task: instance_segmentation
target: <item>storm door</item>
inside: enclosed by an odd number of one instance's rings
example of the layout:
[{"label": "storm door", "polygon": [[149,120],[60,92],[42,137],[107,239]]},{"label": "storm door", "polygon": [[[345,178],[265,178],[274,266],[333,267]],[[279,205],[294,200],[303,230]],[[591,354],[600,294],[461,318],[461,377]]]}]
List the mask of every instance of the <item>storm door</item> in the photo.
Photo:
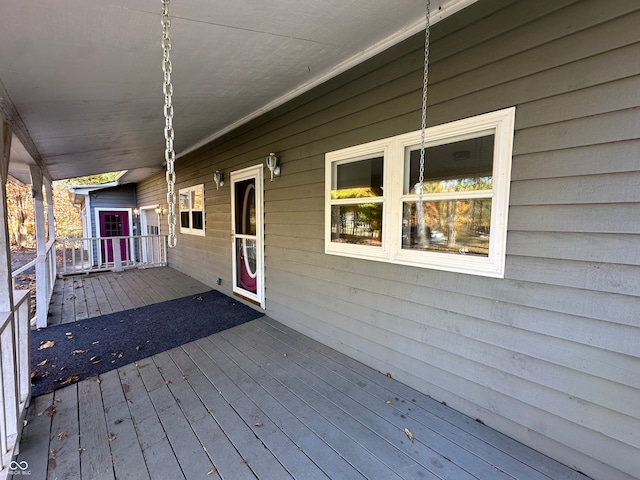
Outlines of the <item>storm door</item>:
[{"label": "storm door", "polygon": [[232,215],[232,256],[233,278],[233,292],[254,302],[264,307],[264,261],[263,257],[264,247],[263,218],[263,182],[262,165],[231,173]]},{"label": "storm door", "polygon": [[[128,212],[124,211],[99,211],[100,233],[100,237],[127,237],[129,234],[129,219]],[[114,241],[110,239],[101,240],[101,249],[102,259],[110,263],[114,262]],[[127,238],[119,239],[121,259],[124,261],[128,259]]]}]

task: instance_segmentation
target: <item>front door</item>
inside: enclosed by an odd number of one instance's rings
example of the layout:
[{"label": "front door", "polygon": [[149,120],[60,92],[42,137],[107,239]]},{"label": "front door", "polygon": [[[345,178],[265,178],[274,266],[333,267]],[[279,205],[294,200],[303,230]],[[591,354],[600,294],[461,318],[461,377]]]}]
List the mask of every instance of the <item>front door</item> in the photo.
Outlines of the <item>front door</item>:
[{"label": "front door", "polygon": [[264,247],[263,220],[263,173],[263,169],[262,165],[231,173],[232,211],[232,255],[233,277],[233,292],[258,304],[264,308],[264,286],[263,269],[264,261],[263,257]]},{"label": "front door", "polygon": [[[100,211],[99,215],[100,227],[100,237],[125,237],[129,235],[129,219],[128,212],[124,211]],[[110,263],[114,262],[114,251],[113,240],[102,240],[101,247],[102,259]],[[127,238],[120,239],[120,254],[123,261],[128,259]]]}]

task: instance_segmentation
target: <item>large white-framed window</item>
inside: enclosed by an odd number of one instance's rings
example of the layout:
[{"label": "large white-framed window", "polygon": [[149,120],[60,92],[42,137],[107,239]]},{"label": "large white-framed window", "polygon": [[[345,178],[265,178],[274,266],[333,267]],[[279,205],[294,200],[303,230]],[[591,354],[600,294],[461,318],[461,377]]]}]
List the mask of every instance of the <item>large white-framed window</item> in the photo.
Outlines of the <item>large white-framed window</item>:
[{"label": "large white-framed window", "polygon": [[[503,278],[504,272],[509,194],[515,111],[513,107],[429,128],[425,133],[425,160],[422,187],[422,203],[417,190],[419,185],[421,130],[332,152],[326,154],[325,253],[457,272]],[[417,221],[422,215],[424,223]]]},{"label": "large white-framed window", "polygon": [[201,184],[179,190],[180,228],[181,233],[204,236],[205,234],[205,220],[204,197],[204,185]]}]

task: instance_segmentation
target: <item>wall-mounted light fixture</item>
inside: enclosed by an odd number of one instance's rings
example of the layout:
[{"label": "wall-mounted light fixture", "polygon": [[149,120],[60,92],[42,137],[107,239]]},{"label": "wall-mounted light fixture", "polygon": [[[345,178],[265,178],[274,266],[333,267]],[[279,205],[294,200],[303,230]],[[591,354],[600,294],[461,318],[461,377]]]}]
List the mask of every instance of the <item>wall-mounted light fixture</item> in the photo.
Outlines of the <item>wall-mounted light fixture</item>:
[{"label": "wall-mounted light fixture", "polygon": [[273,181],[274,176],[279,176],[280,174],[280,168],[278,164],[278,157],[272,152],[266,158],[266,165],[269,170],[270,170],[271,174],[271,181]]},{"label": "wall-mounted light fixture", "polygon": [[140,209],[137,207],[136,206],[133,210],[134,217],[135,216],[139,216],[140,214]]},{"label": "wall-mounted light fixture", "polygon": [[160,216],[162,216],[163,212],[162,206],[158,205],[155,208],[155,213]]},{"label": "wall-mounted light fixture", "polygon": [[216,185],[216,189],[219,190],[220,187],[224,186],[224,177],[222,172],[218,170],[216,170],[214,174],[214,180]]}]

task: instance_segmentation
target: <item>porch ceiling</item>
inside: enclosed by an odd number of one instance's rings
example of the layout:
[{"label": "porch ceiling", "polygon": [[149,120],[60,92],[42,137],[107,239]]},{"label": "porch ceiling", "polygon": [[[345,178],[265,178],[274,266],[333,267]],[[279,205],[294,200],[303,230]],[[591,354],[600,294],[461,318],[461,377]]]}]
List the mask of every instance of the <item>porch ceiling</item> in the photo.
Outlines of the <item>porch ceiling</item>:
[{"label": "porch ceiling", "polygon": [[[15,131],[10,174],[25,183],[29,182],[27,163],[41,163],[52,180],[110,171],[161,166],[164,156],[160,0],[59,0],[55,2],[0,0],[0,109]],[[261,0],[239,0],[232,2],[204,2],[196,0],[183,0],[170,3],[174,95],[176,151],[178,157],[244,122],[321,83],[423,28],[426,0],[324,0],[271,0],[266,7]],[[432,0],[433,23],[477,0]]]}]

